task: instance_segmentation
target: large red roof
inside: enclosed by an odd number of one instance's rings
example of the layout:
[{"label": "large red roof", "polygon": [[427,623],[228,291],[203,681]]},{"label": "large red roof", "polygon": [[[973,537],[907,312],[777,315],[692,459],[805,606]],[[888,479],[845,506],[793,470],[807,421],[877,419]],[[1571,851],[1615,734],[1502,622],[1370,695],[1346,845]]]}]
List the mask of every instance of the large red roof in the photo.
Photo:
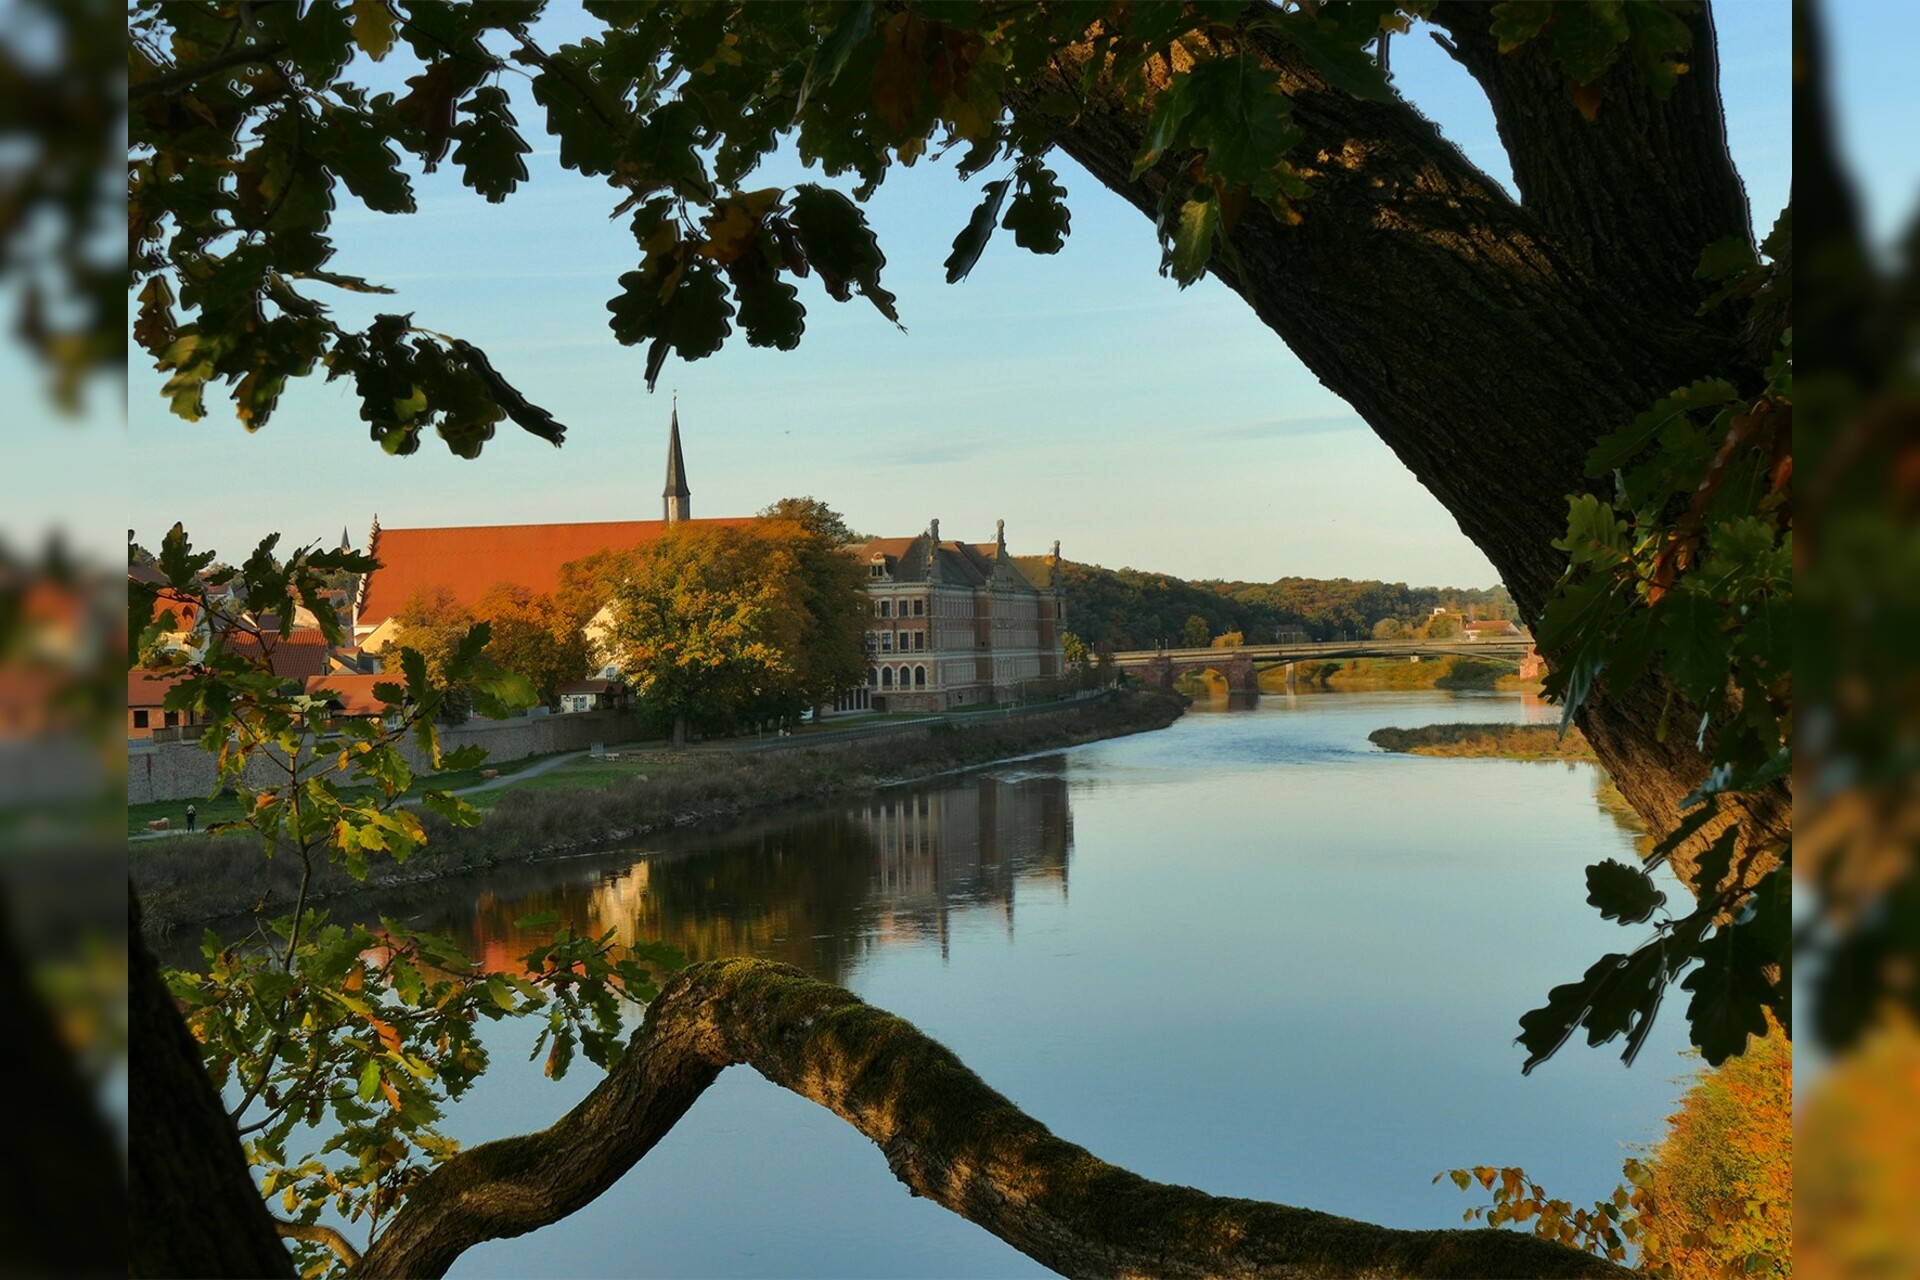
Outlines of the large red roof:
[{"label": "large red roof", "polygon": [[[458,604],[471,605],[498,584],[507,583],[547,594],[559,587],[561,566],[600,551],[624,551],[656,541],[669,525],[663,520],[638,521],[404,529],[380,528],[370,551],[383,565],[370,577],[359,612],[359,623],[378,625],[398,611],[415,595],[445,589]],[[692,521],[688,523],[741,526],[752,523],[752,517]]]}]

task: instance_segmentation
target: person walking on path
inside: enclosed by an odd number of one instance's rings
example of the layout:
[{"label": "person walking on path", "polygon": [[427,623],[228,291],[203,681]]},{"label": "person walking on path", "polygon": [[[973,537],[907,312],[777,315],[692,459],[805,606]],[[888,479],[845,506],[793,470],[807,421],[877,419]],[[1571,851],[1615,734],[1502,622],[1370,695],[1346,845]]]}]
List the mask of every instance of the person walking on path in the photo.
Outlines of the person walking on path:
[{"label": "person walking on path", "polygon": [[185,818],[185,828],[187,832],[194,832],[196,828],[197,811],[195,806],[190,802],[186,809]]}]

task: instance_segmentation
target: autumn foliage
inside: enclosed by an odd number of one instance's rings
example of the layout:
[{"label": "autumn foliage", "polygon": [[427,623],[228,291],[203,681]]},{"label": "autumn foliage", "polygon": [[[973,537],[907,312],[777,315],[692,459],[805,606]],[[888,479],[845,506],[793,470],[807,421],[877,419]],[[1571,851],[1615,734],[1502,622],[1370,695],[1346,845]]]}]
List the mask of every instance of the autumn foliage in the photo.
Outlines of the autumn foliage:
[{"label": "autumn foliage", "polygon": [[1793,1120],[1791,1043],[1775,1029],[1717,1069],[1704,1071],[1685,1095],[1651,1161],[1651,1193],[1642,1212],[1644,1268],[1673,1280],[1711,1280],[1731,1276],[1792,1274]]},{"label": "autumn foliage", "polygon": [[1476,1183],[1492,1194],[1493,1204],[1469,1209],[1463,1217],[1491,1225],[1530,1224],[1531,1233],[1622,1262],[1637,1248],[1641,1272],[1658,1280],[1733,1280],[1737,1277],[1793,1274],[1793,1116],[1791,1043],[1775,1024],[1767,1036],[1751,1040],[1745,1052],[1700,1073],[1667,1123],[1667,1132],[1647,1160],[1627,1159],[1622,1185],[1587,1209],[1552,1197],[1521,1168],[1481,1166],[1442,1173],[1465,1191]]}]

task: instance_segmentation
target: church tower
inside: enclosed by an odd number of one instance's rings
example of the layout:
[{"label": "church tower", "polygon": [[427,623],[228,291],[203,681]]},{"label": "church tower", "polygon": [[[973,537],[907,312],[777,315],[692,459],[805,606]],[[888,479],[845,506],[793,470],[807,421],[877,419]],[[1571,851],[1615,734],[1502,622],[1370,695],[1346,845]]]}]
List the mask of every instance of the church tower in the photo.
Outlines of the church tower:
[{"label": "church tower", "polygon": [[672,414],[665,489],[663,495],[663,517],[666,523],[673,524],[690,519],[690,491],[687,484],[678,423],[676,402]]}]

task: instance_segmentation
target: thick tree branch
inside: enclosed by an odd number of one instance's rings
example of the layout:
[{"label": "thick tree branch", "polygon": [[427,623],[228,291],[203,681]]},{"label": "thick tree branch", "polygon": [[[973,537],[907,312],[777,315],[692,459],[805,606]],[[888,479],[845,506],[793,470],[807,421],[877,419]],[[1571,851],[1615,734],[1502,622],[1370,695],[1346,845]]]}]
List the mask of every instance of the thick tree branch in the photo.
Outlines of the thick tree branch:
[{"label": "thick tree branch", "polygon": [[340,1231],[327,1225],[298,1223],[275,1218],[273,1222],[278,1235],[283,1238],[324,1245],[332,1251],[342,1264],[350,1268],[359,1263],[361,1255]]},{"label": "thick tree branch", "polygon": [[[1713,20],[1707,4],[1680,18],[1693,33],[1687,68],[1663,102],[1626,54],[1594,84],[1593,119],[1584,118],[1544,39],[1503,55],[1491,33],[1490,7],[1478,0],[1446,0],[1433,18],[1452,38],[1451,52],[1486,92],[1525,207],[1537,216],[1558,245],[1617,292],[1644,299],[1656,312],[1683,312],[1697,306],[1705,291],[1692,276],[1704,247],[1726,236],[1751,237],[1747,197],[1727,147]],[[1709,321],[1730,330],[1735,312],[1729,307]]]},{"label": "thick tree branch", "polygon": [[1590,1255],[1518,1233],[1494,1230],[1402,1231],[1281,1205],[1216,1197],[1188,1188],[1152,1183],[1055,1137],[910,1024],[787,965],[731,959],[688,968],[651,1006],[622,1063],[575,1109],[542,1133],[484,1144],[454,1157],[422,1181],[352,1274],[358,1277],[440,1275],[471,1245],[548,1225],[590,1202],[651,1149],[726,1066],[740,1064],[832,1110],[876,1143],[906,1186],[978,1224],[1037,1260],[1067,1274],[1125,1276],[1607,1276],[1627,1273]]},{"label": "thick tree branch", "polygon": [[[1232,232],[1237,261],[1216,255],[1209,269],[1244,299],[1326,386],[1351,404],[1491,560],[1528,620],[1536,622],[1567,561],[1552,544],[1565,530],[1567,494],[1589,489],[1583,465],[1592,445],[1677,386],[1729,370],[1732,336],[1702,325],[1692,293],[1624,286],[1587,266],[1591,245],[1563,246],[1547,220],[1509,198],[1404,101],[1367,102],[1331,88],[1296,51],[1273,36],[1248,36],[1246,51],[1274,69],[1294,102],[1292,119],[1304,136],[1292,155],[1314,188],[1297,225],[1285,225],[1266,208],[1249,206]],[[1662,696],[1645,685],[1622,698],[1588,700],[1580,724],[1624,794],[1659,831],[1677,822],[1680,801],[1710,770],[1690,734],[1662,733]],[[1055,142],[1106,186],[1152,218],[1168,185],[1185,181],[1185,157],[1169,156],[1136,181],[1130,175],[1153,101],[1129,103],[1110,85],[1093,93],[1074,120],[1047,122]],[[1079,88],[1087,49],[1064,53],[1049,74],[1022,88],[1022,102]],[[1711,220],[1670,230],[1674,244],[1704,245],[1724,230],[1729,211],[1716,205]],[[1756,808],[1756,831],[1785,830],[1784,790]],[[1565,87],[1556,82],[1530,86],[1568,112]],[[1573,155],[1564,177],[1571,184],[1600,160]],[[1693,145],[1712,150],[1720,137],[1717,119],[1693,124],[1711,136]],[[1596,166],[1585,180],[1606,182],[1610,174]]]}]

